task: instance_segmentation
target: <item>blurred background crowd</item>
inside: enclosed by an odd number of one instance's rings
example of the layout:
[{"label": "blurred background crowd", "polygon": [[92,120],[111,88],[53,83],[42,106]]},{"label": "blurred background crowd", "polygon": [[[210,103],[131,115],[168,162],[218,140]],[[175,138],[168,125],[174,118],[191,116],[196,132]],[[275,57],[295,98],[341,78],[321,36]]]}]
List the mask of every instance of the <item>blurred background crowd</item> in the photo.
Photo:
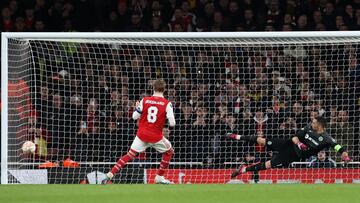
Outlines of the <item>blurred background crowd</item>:
[{"label": "blurred background crowd", "polygon": [[[174,130],[164,129],[164,133],[172,142],[176,151],[174,161],[199,161],[210,165],[267,158],[273,155],[260,146],[251,146],[245,143],[226,140],[223,135],[228,132],[266,137],[289,137],[309,123],[311,119],[320,115],[329,119],[328,132],[348,149],[355,160],[359,159],[359,117],[360,109],[358,44],[299,45],[294,47],[265,45],[261,47],[236,45],[230,46],[199,46],[183,47],[159,45],[155,46],[118,45],[83,43],[31,42],[35,65],[33,105],[36,110],[31,115],[28,126],[24,133],[35,139],[40,139],[44,150],[39,154],[42,159],[56,161],[68,156],[77,161],[115,161],[119,155],[127,151],[136,132],[136,124],[131,118],[135,102],[146,95],[151,95],[151,82],[157,78],[164,78],[168,84],[166,96],[173,104],[178,125]],[[267,0],[263,1],[237,0],[155,0],[149,1],[141,0],[93,1],[81,0],[73,1],[57,0],[51,1],[39,0],[31,1],[12,0],[1,2],[2,14],[0,25],[2,31],[53,31],[174,32],[233,31],[291,31],[358,30],[360,23],[360,0],[344,1],[316,0]],[[150,155],[144,154],[140,159],[150,159]]]},{"label": "blurred background crowd", "polygon": [[119,32],[123,31],[134,32],[170,32],[235,31],[305,31],[316,30],[320,31],[329,30],[358,30],[360,25],[360,0],[266,0],[262,1],[246,0],[140,0],[78,0],[74,1],[66,0],[5,0],[0,3],[2,10],[0,25],[2,31],[91,31],[106,31]]}]

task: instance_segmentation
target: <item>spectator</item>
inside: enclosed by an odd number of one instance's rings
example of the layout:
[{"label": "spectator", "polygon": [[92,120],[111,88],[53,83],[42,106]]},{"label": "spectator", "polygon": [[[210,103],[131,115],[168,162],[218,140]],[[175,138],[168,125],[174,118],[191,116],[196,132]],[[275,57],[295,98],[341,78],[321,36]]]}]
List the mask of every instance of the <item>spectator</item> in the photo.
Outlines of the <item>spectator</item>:
[{"label": "spectator", "polygon": [[284,122],[280,124],[280,130],[283,132],[279,134],[288,135],[293,135],[298,131],[298,127],[297,126],[301,124],[297,124],[296,120],[294,118],[291,117],[287,118]]},{"label": "spectator", "polygon": [[310,117],[310,122],[314,119],[319,116],[319,113],[316,111],[310,111],[310,115],[309,113]]},{"label": "spectator", "polygon": [[202,161],[206,161],[207,159],[206,153],[208,155],[210,152],[211,134],[209,133],[208,110],[204,107],[202,103],[198,103],[196,111],[196,115],[193,123],[192,124],[192,132],[197,132],[191,134],[191,138],[190,142],[191,144],[192,154],[203,154],[206,156],[195,158],[195,160]]},{"label": "spectator", "polygon": [[319,151],[318,154],[317,158],[316,158],[310,162],[309,167],[312,168],[335,168],[336,166],[336,162],[330,158],[326,156],[326,152],[324,151]]},{"label": "spectator", "polygon": [[25,25],[25,23],[24,18],[20,17],[18,17],[17,19],[16,17],[15,24],[15,31],[18,32],[23,32],[27,31]]},{"label": "spectator", "polygon": [[297,125],[296,127],[298,128],[305,125],[305,124],[310,122],[308,120],[306,114],[303,107],[300,102],[295,102],[292,107],[292,114],[294,118]]},{"label": "spectator", "polygon": [[254,17],[253,10],[249,9],[245,9],[244,14],[244,25],[245,31],[257,31],[258,27]]},{"label": "spectator", "polygon": [[[129,26],[130,22],[131,16],[129,9],[126,4],[125,1],[119,1],[117,9],[117,18],[118,16],[117,24],[118,26],[116,30],[122,31],[126,31],[126,27]],[[110,30],[113,31],[115,30]]]},{"label": "spectator", "polygon": [[29,8],[25,10],[25,16],[26,14],[25,21],[25,26],[26,30],[32,30],[34,26],[35,22],[34,10]]},{"label": "spectator", "polygon": [[210,153],[208,157],[208,163],[211,164],[215,164],[225,160],[223,160],[223,153],[226,153],[225,147],[223,147],[230,143],[225,144],[223,141],[223,136],[226,132],[227,125],[225,119],[221,117],[221,115],[217,112],[218,113],[213,113],[211,116],[211,120],[209,123],[209,130],[213,136],[209,139],[211,139],[209,154]]},{"label": "spectator", "polygon": [[299,31],[308,31],[309,29],[307,16],[306,15],[302,15],[298,17],[297,21],[297,25],[296,30]]},{"label": "spectator", "polygon": [[106,128],[104,132],[100,133],[103,134],[98,136],[105,136],[106,137],[96,138],[99,139],[99,148],[100,150],[99,157],[101,157],[101,161],[111,161],[112,157],[117,157],[118,154],[124,150],[122,146],[123,146],[122,134],[121,129],[117,124],[116,120],[109,118],[106,124]]},{"label": "spectator", "polygon": [[163,26],[163,23],[160,17],[158,16],[153,16],[151,22],[151,26],[150,31],[153,32],[157,32],[168,31],[166,30],[167,28]]},{"label": "spectator", "polygon": [[[271,129],[271,121],[269,121],[269,118],[267,114],[263,112],[263,109],[259,108],[258,108],[255,113],[251,126],[249,126],[251,133],[251,135],[256,135],[259,137],[270,136],[269,131],[267,130]],[[256,151],[261,153],[265,152],[265,148],[259,145],[256,145],[255,149]]]},{"label": "spectator", "polygon": [[183,10],[184,16],[183,16],[185,23],[190,25],[191,29],[187,31],[191,31],[195,30],[193,29],[196,25],[197,20],[196,19],[196,15],[193,13],[191,11],[190,3],[186,0],[184,1],[183,1],[181,5],[181,9]]},{"label": "spectator", "polygon": [[49,110],[51,106],[51,95],[47,86],[41,86],[40,89],[40,95],[37,100],[36,103],[35,107],[37,112],[41,115],[39,119],[40,123],[46,127],[48,127],[47,124],[48,121],[47,120],[49,112]]},{"label": "spectator", "polygon": [[100,75],[99,74],[98,79],[97,83],[98,85],[95,89],[94,87],[95,93],[97,93],[96,97],[98,98],[100,107],[100,110],[104,110],[105,107],[106,109],[106,105],[110,99],[110,88],[107,81],[105,76],[104,75]]},{"label": "spectator", "polygon": [[250,100],[248,96],[247,95],[247,89],[246,85],[241,85],[235,88],[238,88],[238,90],[233,92],[237,93],[233,96],[235,97],[230,98],[229,106],[231,111],[234,115],[239,115],[237,116],[238,118],[242,117],[242,113],[246,110],[249,110]]},{"label": "spectator", "polygon": [[340,30],[341,26],[345,25],[343,18],[343,16],[339,15],[337,17],[336,15],[335,22],[336,30]]},{"label": "spectator", "polygon": [[9,9],[10,7],[11,13],[15,16],[17,16],[21,15],[20,12],[18,5],[18,2],[15,0],[10,0],[9,5]]},{"label": "spectator", "polygon": [[348,112],[345,110],[339,110],[337,114],[335,121],[335,122],[330,125],[330,131],[333,136],[339,143],[347,146],[347,149],[350,154],[355,152],[354,150],[358,144],[359,140],[355,138],[355,131],[354,126],[349,120]]},{"label": "spectator", "polygon": [[327,2],[323,11],[324,15],[323,17],[323,21],[325,25],[328,30],[336,30],[335,19],[335,9],[334,5],[331,1],[327,1]]},{"label": "spectator", "polygon": [[354,28],[352,29],[356,30],[359,30],[360,28],[360,8],[357,8],[355,12],[355,21]]},{"label": "spectator", "polygon": [[282,21],[280,20],[283,15],[279,5],[279,1],[277,0],[271,0],[268,6],[266,14],[266,23],[271,24],[279,23]]},{"label": "spectator", "polygon": [[312,13],[312,18],[313,18],[311,23],[310,26],[312,30],[314,30],[318,24],[323,24],[322,14],[321,11],[317,10]]},{"label": "spectator", "polygon": [[238,2],[233,0],[229,2],[229,12],[227,16],[227,17],[229,20],[229,24],[231,28],[231,30],[235,30],[235,26],[242,23],[241,20],[242,14],[241,16],[241,11],[240,11]]},{"label": "spectator", "polygon": [[227,20],[224,16],[222,12],[218,11],[215,11],[214,14],[213,22],[212,27],[215,27],[221,29],[218,31],[228,31],[229,29],[229,25]]},{"label": "spectator", "polygon": [[[103,30],[106,31],[120,31],[120,30],[125,28],[127,26],[121,27],[120,26],[120,21],[119,23],[120,18],[118,16],[115,11],[110,11],[112,12],[109,12],[108,20],[104,23],[104,27]],[[126,17],[125,19],[127,19]]]},{"label": "spectator", "polygon": [[46,31],[44,22],[40,20],[36,20],[34,24],[34,31],[37,32],[44,32]]},{"label": "spectator", "polygon": [[204,14],[205,22],[209,22],[207,23],[211,25],[213,24],[213,18],[215,10],[214,4],[212,2],[208,2],[205,6],[205,7],[204,11],[205,10]]},{"label": "spectator", "polygon": [[288,13],[287,12],[284,16],[282,25],[283,23],[283,25],[288,24],[286,25],[296,26],[295,18],[292,14]]},{"label": "spectator", "polygon": [[11,10],[7,7],[6,7],[2,9],[2,17],[1,21],[2,20],[1,24],[2,26],[2,30],[7,31],[5,32],[13,31],[14,23],[12,19],[12,17]]},{"label": "spectator", "polygon": [[174,14],[169,24],[168,24],[170,32],[171,31],[175,31],[175,28],[182,31],[186,32],[191,31],[191,21],[187,21],[184,17],[184,10],[183,12],[182,8],[176,8],[174,12]]},{"label": "spectator", "polygon": [[142,32],[147,31],[147,29],[145,25],[144,25],[142,21],[143,21],[141,14],[137,13],[136,14],[135,12],[131,14],[131,16],[130,25],[129,25],[127,30],[125,31],[132,32]]},{"label": "spectator", "polygon": [[226,14],[224,13],[228,13],[229,0],[221,0],[213,2],[215,3],[215,8],[220,11],[220,12]]},{"label": "spectator", "polygon": [[355,13],[352,5],[350,4],[348,4],[346,5],[344,10],[345,10],[343,17],[344,23],[352,28],[353,28],[356,22]]}]

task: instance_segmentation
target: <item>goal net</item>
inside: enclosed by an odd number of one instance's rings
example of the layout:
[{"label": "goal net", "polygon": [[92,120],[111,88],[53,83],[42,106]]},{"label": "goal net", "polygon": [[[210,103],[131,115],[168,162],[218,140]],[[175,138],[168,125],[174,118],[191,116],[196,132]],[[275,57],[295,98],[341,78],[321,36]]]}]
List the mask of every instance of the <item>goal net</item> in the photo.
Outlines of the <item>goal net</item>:
[{"label": "goal net", "polygon": [[[152,82],[160,77],[167,82],[166,98],[173,103],[177,125],[174,129],[164,128],[164,134],[174,146],[175,154],[165,176],[175,183],[352,183],[360,182],[359,148],[359,114],[360,110],[359,83],[359,63],[360,33],[336,33],[248,33],[162,34],[158,38],[155,33],[109,34],[69,33],[49,35],[24,34],[12,37],[10,32],[2,42],[7,46],[2,59],[3,69],[7,69],[8,74],[2,74],[2,101],[7,101],[2,110],[2,138],[2,183],[99,183],[121,155],[127,152],[136,134],[137,124],[131,117],[136,101],[152,94]],[[315,116],[327,117],[329,125],[326,130],[346,149],[353,160],[345,165],[333,149],[326,149],[314,157],[286,166],[257,173],[248,173],[231,180],[230,175],[237,167],[271,159],[278,152],[268,151],[265,147],[225,138],[227,132],[271,138],[290,139],[300,129],[308,125]],[[153,149],[148,149],[125,167],[114,178],[113,183],[152,183],[162,156]]]}]

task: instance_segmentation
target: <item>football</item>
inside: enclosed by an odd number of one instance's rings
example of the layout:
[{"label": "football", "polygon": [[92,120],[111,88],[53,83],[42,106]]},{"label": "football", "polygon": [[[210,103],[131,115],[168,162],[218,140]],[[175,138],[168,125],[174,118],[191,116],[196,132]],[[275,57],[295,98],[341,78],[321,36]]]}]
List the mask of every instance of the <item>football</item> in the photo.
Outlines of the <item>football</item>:
[{"label": "football", "polygon": [[31,141],[27,141],[22,145],[22,149],[23,153],[27,154],[29,153],[33,153],[31,154],[35,153],[36,147],[35,143]]}]

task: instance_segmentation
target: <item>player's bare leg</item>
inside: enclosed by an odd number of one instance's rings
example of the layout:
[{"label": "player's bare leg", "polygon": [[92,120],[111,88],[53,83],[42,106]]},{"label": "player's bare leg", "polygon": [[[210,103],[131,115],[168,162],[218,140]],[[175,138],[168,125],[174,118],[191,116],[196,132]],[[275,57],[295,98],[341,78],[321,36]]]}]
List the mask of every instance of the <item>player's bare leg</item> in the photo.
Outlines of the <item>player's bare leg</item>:
[{"label": "player's bare leg", "polygon": [[102,184],[106,184],[110,182],[116,173],[127,164],[127,163],[135,158],[137,154],[137,152],[131,149],[130,149],[128,153],[120,158],[119,158],[117,162],[113,167],[111,171],[106,174],[106,178],[102,181]]},{"label": "player's bare leg", "polygon": [[159,169],[158,170],[155,177],[155,183],[158,184],[172,184],[174,183],[170,181],[165,178],[164,175],[165,171],[167,170],[170,163],[170,161],[174,153],[173,149],[172,148],[162,154],[162,158]]}]

